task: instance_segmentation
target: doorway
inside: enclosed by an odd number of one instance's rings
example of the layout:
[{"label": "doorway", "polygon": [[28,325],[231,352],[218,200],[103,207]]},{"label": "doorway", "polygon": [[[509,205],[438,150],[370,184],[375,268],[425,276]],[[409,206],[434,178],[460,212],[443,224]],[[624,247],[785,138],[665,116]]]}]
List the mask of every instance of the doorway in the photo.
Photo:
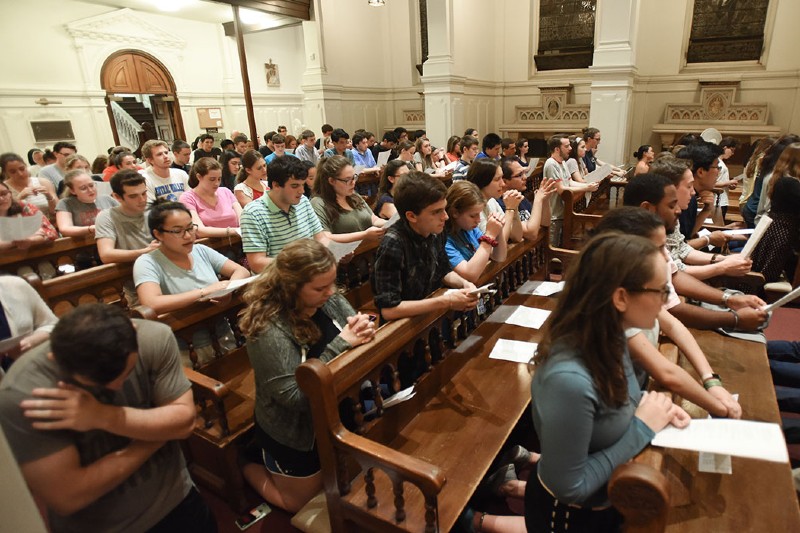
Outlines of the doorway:
[{"label": "doorway", "polygon": [[127,146],[135,152],[147,140],[156,138],[170,142],[175,139],[185,139],[185,133],[174,81],[167,69],[155,58],[144,52],[136,50],[123,50],[113,54],[106,59],[101,70],[101,86],[106,92],[106,104],[115,144]]}]

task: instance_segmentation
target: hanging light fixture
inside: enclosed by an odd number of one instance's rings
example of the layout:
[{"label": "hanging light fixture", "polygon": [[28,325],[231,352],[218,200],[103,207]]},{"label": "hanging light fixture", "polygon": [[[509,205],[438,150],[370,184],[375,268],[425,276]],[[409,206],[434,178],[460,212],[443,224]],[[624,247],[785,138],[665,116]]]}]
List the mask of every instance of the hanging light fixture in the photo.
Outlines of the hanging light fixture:
[{"label": "hanging light fixture", "polygon": [[381,7],[385,6],[385,0],[368,0],[368,5],[372,7]]}]

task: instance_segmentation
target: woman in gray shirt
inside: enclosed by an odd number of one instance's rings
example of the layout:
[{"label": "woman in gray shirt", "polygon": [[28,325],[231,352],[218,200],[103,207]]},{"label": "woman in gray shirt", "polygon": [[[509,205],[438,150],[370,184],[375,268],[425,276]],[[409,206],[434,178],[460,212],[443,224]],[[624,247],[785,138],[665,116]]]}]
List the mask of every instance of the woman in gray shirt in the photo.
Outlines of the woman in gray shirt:
[{"label": "woman in gray shirt", "polygon": [[300,391],[295,378],[295,368],[309,358],[317,358],[326,363],[347,349],[370,341],[374,335],[374,326],[368,316],[355,312],[344,297],[335,291],[336,263],[332,252],[315,240],[301,239],[286,246],[266,268],[259,278],[252,282],[244,295],[246,306],[240,315],[239,327],[247,337],[247,351],[255,375],[256,393],[255,416],[255,434],[261,449],[257,461],[246,464],[243,469],[243,475],[265,500],[294,514],[323,488],[308,398]]}]

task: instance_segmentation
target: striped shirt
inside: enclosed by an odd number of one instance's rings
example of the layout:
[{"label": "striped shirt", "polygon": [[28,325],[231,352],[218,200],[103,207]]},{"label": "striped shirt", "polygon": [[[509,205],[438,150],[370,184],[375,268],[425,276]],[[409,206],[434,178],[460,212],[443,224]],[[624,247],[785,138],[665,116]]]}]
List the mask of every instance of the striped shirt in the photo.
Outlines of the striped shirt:
[{"label": "striped shirt", "polygon": [[304,195],[298,204],[290,206],[288,213],[283,211],[273,202],[268,194],[264,194],[262,197],[247,204],[240,217],[240,224],[242,233],[243,249],[245,253],[265,252],[268,257],[275,257],[286,245],[295,240],[305,238],[312,238],[323,230],[321,225],[308,199]]}]

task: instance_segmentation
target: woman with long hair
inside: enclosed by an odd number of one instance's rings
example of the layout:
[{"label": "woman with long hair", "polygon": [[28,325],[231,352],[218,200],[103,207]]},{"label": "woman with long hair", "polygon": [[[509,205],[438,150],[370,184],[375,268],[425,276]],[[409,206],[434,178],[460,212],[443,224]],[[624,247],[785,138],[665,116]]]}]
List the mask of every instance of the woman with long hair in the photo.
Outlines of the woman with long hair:
[{"label": "woman with long hair", "polygon": [[241,155],[234,151],[227,150],[219,156],[219,162],[222,168],[222,185],[232,191],[234,191],[236,184],[237,175],[241,167]]},{"label": "woman with long hair", "polygon": [[774,168],[773,177],[770,181],[767,195],[770,200],[769,216],[773,221],[752,254],[753,265],[752,270],[763,274],[768,283],[778,281],[782,275],[786,275],[787,279],[791,280],[797,267],[797,255],[800,250],[800,143],[793,143],[784,149]]},{"label": "woman with long hair", "polygon": [[445,159],[448,164],[455,162],[459,160],[461,156],[460,144],[461,138],[455,135],[449,138],[446,144],[446,151],[444,155]]},{"label": "woman with long hair", "polygon": [[405,162],[396,159],[389,161],[383,169],[376,196],[376,200],[372,207],[373,212],[383,219],[387,220],[397,213],[392,194],[392,188],[398,179],[403,175],[409,172],[408,166]]},{"label": "woman with long hair", "polygon": [[326,363],[345,350],[370,341],[374,335],[374,325],[367,316],[355,312],[344,297],[335,291],[336,269],[335,257],[325,246],[311,239],[302,239],[288,244],[250,285],[244,295],[245,307],[240,314],[239,327],[247,338],[247,352],[254,371],[256,390],[255,415],[255,436],[260,449],[256,459],[242,467],[244,476],[255,490],[268,502],[294,514],[322,489],[322,478],[308,399],[300,390],[295,378],[295,370],[305,359],[316,358]]},{"label": "woman with long hair", "polygon": [[[473,160],[466,176],[467,180],[475,184],[481,192],[486,202],[485,206],[481,213],[481,218],[479,227],[482,232],[486,231],[489,216],[493,213],[500,215],[505,213],[512,215],[504,217],[504,226],[501,238],[515,242],[520,242],[523,238],[523,232],[521,222],[516,213],[523,196],[519,191],[511,190],[504,192],[503,170],[497,162],[487,158]],[[500,207],[497,200],[502,197],[505,208]]]},{"label": "woman with long hair", "polygon": [[345,243],[363,240],[378,240],[384,233],[383,227],[385,220],[375,215],[366,202],[355,190],[356,178],[354,168],[346,157],[335,155],[321,160],[317,167],[317,174],[313,189],[314,196],[311,200],[311,204],[325,231],[330,233],[330,239],[337,242]]},{"label": "woman with long hair", "polygon": [[242,208],[233,193],[225,187],[221,187],[222,175],[222,165],[213,158],[203,157],[194,163],[190,171],[189,184],[192,189],[186,192],[181,196],[180,201],[189,208],[193,221],[198,227],[197,235],[201,238],[210,237],[229,237],[234,230],[239,227],[239,218],[242,212]]},{"label": "woman with long hair", "polygon": [[529,151],[529,141],[525,138],[520,138],[516,140],[516,145],[517,151],[515,157],[522,167],[527,168],[529,165],[529,159],[527,155]]},{"label": "woman with long hair", "polygon": [[[248,150],[241,157],[241,164],[237,176],[237,184],[234,188],[234,193],[242,208],[252,201],[261,198],[269,189],[267,178],[267,165],[263,157],[258,151],[252,150]],[[226,152],[221,159],[225,158]]]},{"label": "woman with long hair", "polygon": [[444,175],[442,159],[442,153],[440,149],[434,150],[429,140],[424,137],[419,137],[415,143],[415,152],[413,156],[414,165],[416,170],[428,173],[434,175]]},{"label": "woman with long hair", "polygon": [[763,184],[766,180],[768,184],[772,175],[774,168],[784,149],[791,144],[800,142],[800,136],[792,134],[788,134],[781,137],[770,146],[766,150],[757,171],[753,184],[752,192],[743,208],[741,210],[742,217],[750,228],[754,228],[759,221],[761,216],[768,210],[765,207],[765,201],[762,201],[762,195],[766,196],[766,190]]},{"label": "woman with long hair", "polygon": [[506,260],[507,242],[502,237],[505,219],[505,214],[492,213],[488,218],[485,232],[478,228],[486,201],[476,185],[466,180],[458,180],[448,190],[446,198],[448,219],[445,224],[447,239],[445,247],[452,269],[466,280],[476,283],[488,264],[490,259],[498,262]]},{"label": "woman with long hair", "polygon": [[584,161],[584,157],[586,153],[586,141],[580,137],[570,137],[570,144],[571,148],[569,157],[565,162],[568,171],[569,171],[571,180],[581,183],[585,183],[584,177],[588,174],[588,170]]},{"label": "woman with long hair", "polygon": [[14,201],[30,204],[43,213],[51,223],[55,221],[55,209],[58,198],[55,189],[50,180],[31,177],[27,166],[22,158],[18,154],[12,153],[0,154],[0,180],[6,183],[7,187],[12,191]]},{"label": "woman with long hair", "polygon": [[410,165],[413,164],[413,160],[416,149],[414,143],[407,140],[403,140],[398,142],[396,146],[397,159],[398,159]]},{"label": "woman with long hair", "polygon": [[637,163],[635,167],[634,174],[635,175],[641,174],[649,172],[650,164],[655,159],[655,154],[651,145],[641,145],[632,155],[637,159]]},{"label": "woman with long hair", "polygon": [[566,281],[566,286],[543,329],[534,362],[536,367],[531,389],[534,427],[541,440],[541,456],[526,492],[525,519],[528,531],[611,531],[620,524],[620,517],[608,504],[606,485],[614,469],[635,456],[669,423],[683,428],[689,421],[687,414],[662,393],[642,393],[626,348],[625,328],[653,328],[667,289],[667,272],[658,248],[648,240],[637,236],[609,233],[594,238],[584,247]]},{"label": "woman with long hair", "polygon": [[748,160],[745,166],[744,173],[745,176],[742,185],[742,193],[739,199],[740,212],[743,209],[753,191],[753,185],[765,153],[768,148],[777,140],[772,137],[766,137],[758,140],[755,144],[753,151]]}]

